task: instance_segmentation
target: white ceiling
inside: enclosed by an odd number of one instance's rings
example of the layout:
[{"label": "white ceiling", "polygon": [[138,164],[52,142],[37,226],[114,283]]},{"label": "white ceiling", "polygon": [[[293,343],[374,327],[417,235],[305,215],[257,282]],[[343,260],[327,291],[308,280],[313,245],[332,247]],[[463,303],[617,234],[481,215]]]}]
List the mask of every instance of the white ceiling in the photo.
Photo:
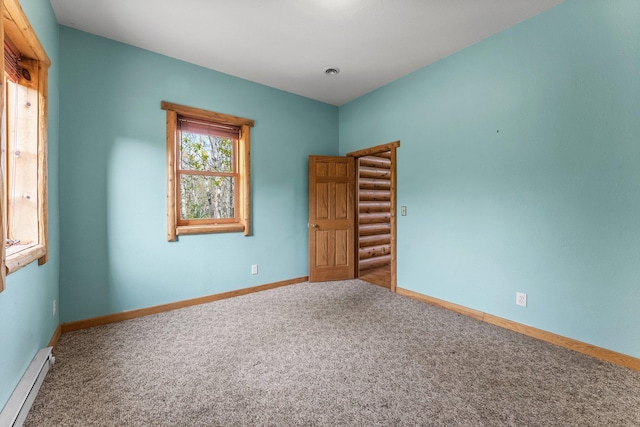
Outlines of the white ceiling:
[{"label": "white ceiling", "polygon": [[[51,0],[57,19],[61,24],[276,88],[335,105],[341,105],[418,69],[434,62],[560,3],[565,0],[179,0]],[[330,77],[324,74],[326,67],[339,67],[340,75]]]}]

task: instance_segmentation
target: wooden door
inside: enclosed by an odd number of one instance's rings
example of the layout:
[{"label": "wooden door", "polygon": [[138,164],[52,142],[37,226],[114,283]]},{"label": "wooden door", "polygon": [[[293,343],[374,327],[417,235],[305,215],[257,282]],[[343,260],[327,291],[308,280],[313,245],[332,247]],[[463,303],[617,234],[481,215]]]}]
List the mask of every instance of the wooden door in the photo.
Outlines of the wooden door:
[{"label": "wooden door", "polygon": [[354,157],[343,157],[309,156],[309,281],[313,282],[351,279],[355,277],[354,249],[355,245],[354,228],[355,223],[354,210],[355,167]]}]

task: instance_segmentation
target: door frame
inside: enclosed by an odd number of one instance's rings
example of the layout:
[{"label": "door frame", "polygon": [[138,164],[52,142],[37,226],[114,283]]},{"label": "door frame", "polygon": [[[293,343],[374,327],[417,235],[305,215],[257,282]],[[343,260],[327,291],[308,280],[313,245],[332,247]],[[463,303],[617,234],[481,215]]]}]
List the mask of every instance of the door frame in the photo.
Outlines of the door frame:
[{"label": "door frame", "polygon": [[[397,155],[396,150],[400,145],[400,141],[395,141],[389,143],[347,153],[346,157],[354,157],[356,161],[356,174],[357,172],[357,158],[389,151],[391,152],[391,192],[390,196],[391,200],[391,275],[390,292],[397,292],[397,193]],[[358,277],[358,264],[359,234],[357,234],[358,238],[355,242],[354,247],[354,266],[355,270],[354,274]],[[354,212],[354,222],[355,220],[354,229],[358,226],[357,222],[359,212]],[[358,211],[358,200],[354,200],[354,209]]]}]

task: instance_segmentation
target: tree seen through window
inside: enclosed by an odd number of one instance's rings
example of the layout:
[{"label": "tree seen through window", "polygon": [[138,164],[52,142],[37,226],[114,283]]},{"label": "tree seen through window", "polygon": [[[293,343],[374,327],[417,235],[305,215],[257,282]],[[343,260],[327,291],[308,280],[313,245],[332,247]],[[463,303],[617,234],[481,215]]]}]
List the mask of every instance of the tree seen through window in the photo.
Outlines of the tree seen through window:
[{"label": "tree seen through window", "polygon": [[227,136],[222,136],[186,131],[182,131],[180,147],[180,210],[181,220],[235,218],[235,169],[234,162],[235,140]]}]

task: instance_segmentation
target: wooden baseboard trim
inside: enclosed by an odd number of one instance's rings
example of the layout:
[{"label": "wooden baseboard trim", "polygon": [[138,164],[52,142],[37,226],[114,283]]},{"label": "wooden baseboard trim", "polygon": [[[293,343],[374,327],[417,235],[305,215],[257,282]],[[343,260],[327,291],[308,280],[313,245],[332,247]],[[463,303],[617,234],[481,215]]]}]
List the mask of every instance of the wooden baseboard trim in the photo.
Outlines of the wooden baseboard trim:
[{"label": "wooden baseboard trim", "polygon": [[479,320],[538,339],[606,361],[634,370],[640,371],[640,359],[627,355],[579,341],[526,325],[476,310],[442,300],[402,288],[397,288],[397,294],[405,296]]},{"label": "wooden baseboard trim", "polygon": [[62,333],[62,325],[59,324],[55,330],[49,342],[48,346],[51,347],[55,347],[57,344],[60,337]]},{"label": "wooden baseboard trim", "polygon": [[249,294],[308,281],[308,276],[247,288],[186,300],[118,313],[111,314],[93,318],[61,324],[61,332],[64,333],[93,327],[122,321],[187,307],[216,301]]}]

